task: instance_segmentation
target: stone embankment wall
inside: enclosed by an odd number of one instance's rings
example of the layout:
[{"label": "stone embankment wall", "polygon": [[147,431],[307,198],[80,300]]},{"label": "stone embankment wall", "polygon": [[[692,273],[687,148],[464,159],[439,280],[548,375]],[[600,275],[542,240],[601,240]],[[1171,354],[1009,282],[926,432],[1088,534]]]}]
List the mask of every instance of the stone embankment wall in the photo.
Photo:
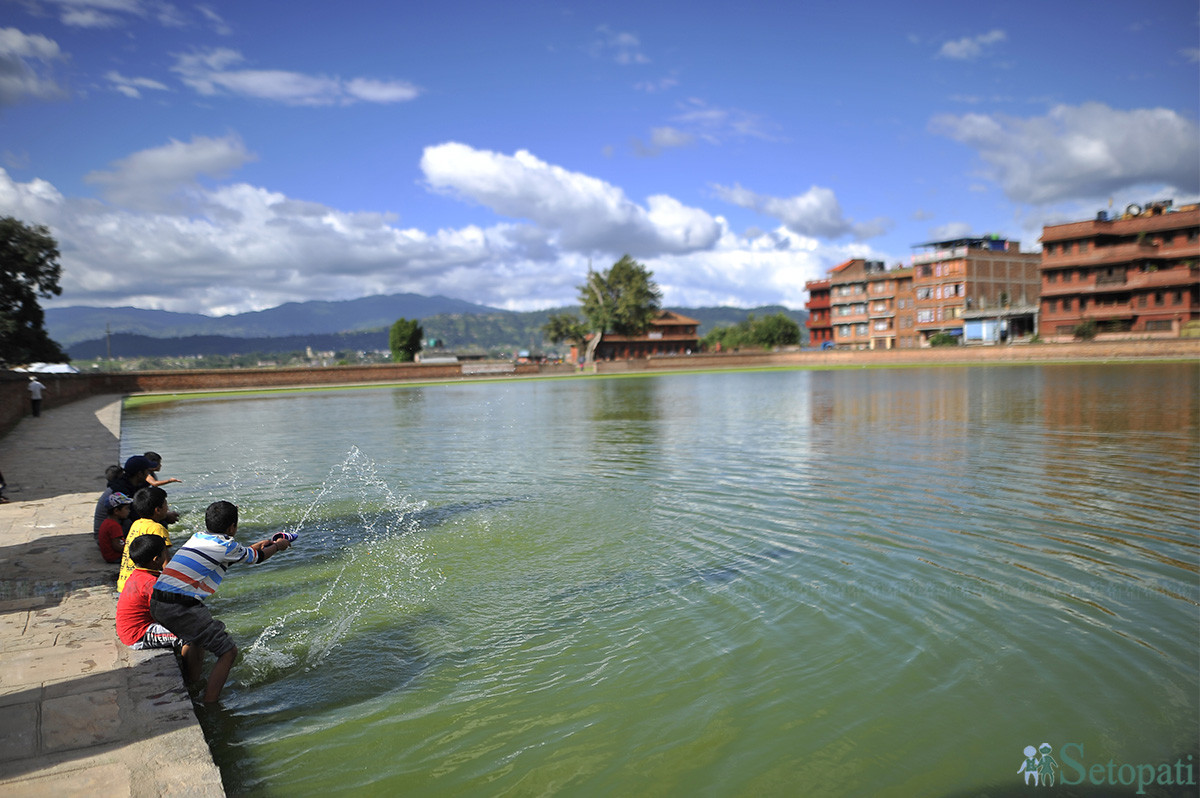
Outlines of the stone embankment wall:
[{"label": "stone embankment wall", "polygon": [[[1109,361],[1171,358],[1200,360],[1200,339],[1125,341],[979,347],[950,347],[931,349],[855,351],[846,350],[725,353],[601,362],[586,371],[602,374],[701,369],[775,367],[816,367],[934,365],[1074,361]],[[496,364],[394,364],[287,369],[247,369],[38,375],[46,387],[43,407],[49,409],[92,395],[155,392],[183,392],[399,382],[576,373],[572,365]],[[4,434],[29,412],[28,375],[16,372],[0,372],[0,434]]]},{"label": "stone embankment wall", "polygon": [[768,367],[879,366],[1054,362],[1059,361],[1100,361],[1156,359],[1200,359],[1200,339],[1154,340],[1095,342],[1076,342],[1065,344],[1036,344],[880,350],[850,350],[757,352],[697,355],[596,363],[596,372],[604,374],[653,370]]}]

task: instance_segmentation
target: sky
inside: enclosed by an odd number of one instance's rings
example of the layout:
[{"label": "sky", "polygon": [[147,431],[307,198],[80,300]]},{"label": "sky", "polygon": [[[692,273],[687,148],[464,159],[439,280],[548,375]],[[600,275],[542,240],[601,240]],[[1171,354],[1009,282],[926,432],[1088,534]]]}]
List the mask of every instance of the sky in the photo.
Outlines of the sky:
[{"label": "sky", "polygon": [[127,306],[222,315],[300,302],[408,292],[451,297],[515,311],[574,305],[589,268],[603,270],[628,253],[652,271],[667,307],[805,305],[805,282],[854,256],[907,265],[917,243],[995,233],[1037,252],[1042,225],[1093,218],[1097,211],[1170,197],[1177,205],[1200,198],[1200,10],[1194,0],[1148,3],[1088,2],[745,2],[390,2],[186,3],[155,0],[0,0],[0,214],[49,227],[61,248],[62,294],[42,306]]}]

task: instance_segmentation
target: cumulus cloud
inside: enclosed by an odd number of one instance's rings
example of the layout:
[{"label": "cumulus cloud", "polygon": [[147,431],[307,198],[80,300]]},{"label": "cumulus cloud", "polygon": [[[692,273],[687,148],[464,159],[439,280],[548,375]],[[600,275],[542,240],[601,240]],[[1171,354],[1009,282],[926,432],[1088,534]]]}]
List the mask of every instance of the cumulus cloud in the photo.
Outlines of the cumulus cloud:
[{"label": "cumulus cloud", "polygon": [[1009,199],[1030,204],[1045,204],[1071,199],[1094,199],[1139,186],[1167,187],[1191,195],[1200,190],[1200,130],[1194,122],[1169,109],[1159,108],[1122,111],[1094,102],[1076,106],[1058,105],[1044,116],[1029,118],[985,114],[941,115],[931,120],[931,130],[974,148],[984,163],[986,175],[1000,185]]},{"label": "cumulus cloud", "polygon": [[185,211],[189,209],[188,194],[193,202],[197,195],[199,177],[223,178],[255,158],[236,135],[221,138],[195,137],[189,142],[171,141],[166,145],[138,152],[114,163],[112,170],[92,172],[85,176],[85,182],[100,186],[107,200],[126,208],[153,211]]},{"label": "cumulus cloud", "polygon": [[813,186],[803,194],[787,197],[778,197],[760,194],[736,185],[729,187],[714,184],[713,189],[720,198],[732,204],[747,208],[779,220],[791,231],[800,235],[828,239],[833,239],[850,236],[857,240],[862,240],[883,234],[890,228],[890,221],[881,217],[869,222],[859,223],[845,217],[837,197],[831,189]]},{"label": "cumulus cloud", "polygon": [[55,41],[39,34],[26,34],[15,28],[0,28],[0,107],[14,104],[26,98],[39,99],[56,99],[66,95],[49,73],[49,66],[64,57],[58,45]]},{"label": "cumulus cloud", "polygon": [[628,252],[637,256],[702,249],[711,246],[721,233],[721,222],[702,210],[687,207],[667,196],[649,196],[646,206],[637,205],[617,187],[596,178],[548,164],[523,149],[510,156],[451,142],[425,148],[420,166],[431,188],[472,200],[506,217],[528,220],[555,234],[562,248],[579,251]]},{"label": "cumulus cloud", "polygon": [[382,80],[362,77],[346,80],[336,77],[313,75],[288,70],[235,68],[245,60],[240,52],[227,48],[218,48],[210,50],[176,55],[176,63],[171,69],[178,74],[183,82],[205,97],[224,93],[302,106],[346,105],[357,102],[390,103],[410,101],[419,96],[421,90],[413,84],[403,80]]},{"label": "cumulus cloud", "polygon": [[[658,244],[656,253],[635,256],[654,272],[668,305],[752,305],[780,303],[799,308],[805,301],[803,283],[848,258],[874,255],[865,244],[826,244],[783,227],[737,236],[721,220],[664,195],[650,197],[642,206],[628,201],[620,189],[595,178],[553,167],[523,152],[505,157],[456,144],[430,147],[424,160],[430,183],[474,201],[491,203],[522,220],[431,231],[402,226],[391,212],[349,212],[242,182],[198,180],[230,172],[252,157],[234,135],[219,139],[194,138],[135,153],[88,177],[105,190],[103,200],[66,196],[45,180],[17,181],[0,168],[0,213],[51,227],[62,252],[64,295],[48,305],[119,305],[218,314],[260,309],[313,298],[342,299],[403,292],[446,295],[518,311],[572,304],[590,262],[602,269],[628,251],[626,231]],[[610,247],[582,251],[563,244],[573,236]],[[598,217],[594,227],[572,227],[574,215]],[[183,186],[191,203],[167,201]]]},{"label": "cumulus cloud", "polygon": [[980,57],[994,45],[1004,41],[1007,37],[1003,30],[995,29],[986,33],[971,37],[965,37],[955,40],[945,42],[940,49],[938,55],[942,57],[957,60],[972,60]]}]

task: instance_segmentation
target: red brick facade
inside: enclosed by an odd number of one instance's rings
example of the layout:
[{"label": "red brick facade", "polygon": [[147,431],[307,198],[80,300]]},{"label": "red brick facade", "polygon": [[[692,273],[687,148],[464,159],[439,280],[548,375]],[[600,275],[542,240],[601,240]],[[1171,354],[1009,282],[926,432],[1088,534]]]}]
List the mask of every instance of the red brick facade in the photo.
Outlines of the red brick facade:
[{"label": "red brick facade", "polygon": [[1071,340],[1085,322],[1095,323],[1094,331],[1101,337],[1178,337],[1187,323],[1200,319],[1200,204],[1173,210],[1168,203],[1156,203],[1145,209],[1131,205],[1123,215],[1111,219],[1103,212],[1093,220],[1044,227],[1042,238],[1040,330],[1044,340]]}]

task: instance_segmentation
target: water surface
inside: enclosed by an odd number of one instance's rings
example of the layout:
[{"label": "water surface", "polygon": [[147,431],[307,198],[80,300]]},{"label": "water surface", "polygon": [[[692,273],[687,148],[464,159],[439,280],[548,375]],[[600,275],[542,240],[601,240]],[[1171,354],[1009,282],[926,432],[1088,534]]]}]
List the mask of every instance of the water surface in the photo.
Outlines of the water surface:
[{"label": "water surface", "polygon": [[694,374],[619,379],[456,384],[173,403],[125,411],[123,452],[162,451],[185,536],[212,499],[231,499],[243,508],[241,538],[250,541],[282,528],[301,532],[295,548],[267,564],[233,570],[212,605],[244,651],[219,709],[202,718],[231,794],[294,796],[337,792],[420,795],[941,795],[1016,788],[1025,745],[1079,743],[1090,762],[1160,763],[1195,754],[1200,733],[1200,445],[1199,368],[1193,365],[1143,364]]}]

